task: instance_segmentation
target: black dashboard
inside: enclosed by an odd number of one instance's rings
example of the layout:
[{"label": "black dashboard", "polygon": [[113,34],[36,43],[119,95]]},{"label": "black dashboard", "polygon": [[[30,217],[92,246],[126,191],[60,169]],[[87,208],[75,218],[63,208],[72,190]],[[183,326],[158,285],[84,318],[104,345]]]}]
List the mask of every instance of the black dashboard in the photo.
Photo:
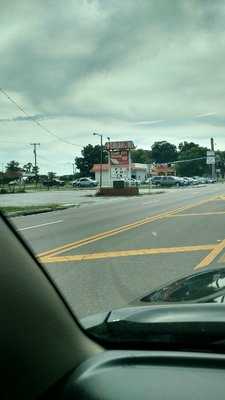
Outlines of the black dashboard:
[{"label": "black dashboard", "polygon": [[65,387],[64,398],[68,400],[81,399],[96,399],[110,400],[114,399],[145,400],[160,400],[164,399],[179,400],[183,399],[188,400],[196,399],[200,400],[225,399],[225,356],[217,354],[199,353],[148,351],[106,351],[81,364],[79,368],[71,375]]}]

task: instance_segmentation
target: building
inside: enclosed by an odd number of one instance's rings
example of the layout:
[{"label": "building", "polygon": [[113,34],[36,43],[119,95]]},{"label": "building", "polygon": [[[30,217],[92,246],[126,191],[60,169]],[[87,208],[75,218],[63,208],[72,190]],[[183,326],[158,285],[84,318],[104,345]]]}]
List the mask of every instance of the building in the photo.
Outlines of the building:
[{"label": "building", "polygon": [[165,163],[161,164],[151,164],[150,167],[150,171],[149,171],[151,176],[161,176],[176,175],[176,171],[175,164]]},{"label": "building", "polygon": [[[129,178],[129,165],[124,164],[112,165],[111,166],[111,171],[109,164],[102,164],[102,186],[111,186],[114,180],[127,179]],[[146,178],[148,175],[149,171],[149,167],[147,164],[135,163],[131,163],[131,177],[135,179],[137,179],[143,182]],[[100,178],[101,164],[94,164],[91,170],[91,172],[95,174],[95,179],[99,182],[100,182]]]}]

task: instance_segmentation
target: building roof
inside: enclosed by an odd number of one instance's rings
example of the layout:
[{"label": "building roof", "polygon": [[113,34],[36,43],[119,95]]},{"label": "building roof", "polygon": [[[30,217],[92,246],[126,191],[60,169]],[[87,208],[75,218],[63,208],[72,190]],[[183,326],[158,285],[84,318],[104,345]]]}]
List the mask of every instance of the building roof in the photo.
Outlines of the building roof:
[{"label": "building roof", "polygon": [[[100,172],[101,168],[101,164],[94,164],[90,171],[93,172]],[[108,171],[109,169],[109,165],[107,164],[102,164],[102,171]]]}]

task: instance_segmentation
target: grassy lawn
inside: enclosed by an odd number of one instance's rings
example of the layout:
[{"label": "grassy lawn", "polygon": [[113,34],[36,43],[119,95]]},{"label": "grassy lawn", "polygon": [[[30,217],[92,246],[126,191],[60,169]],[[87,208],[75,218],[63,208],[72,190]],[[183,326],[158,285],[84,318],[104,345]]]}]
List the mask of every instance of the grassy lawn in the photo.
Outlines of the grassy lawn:
[{"label": "grassy lawn", "polygon": [[24,211],[28,212],[29,211],[46,209],[47,208],[53,210],[58,209],[56,208],[60,207],[60,204],[57,204],[53,203],[51,204],[42,205],[30,206],[0,206],[0,210],[5,213],[7,213],[19,211]]}]

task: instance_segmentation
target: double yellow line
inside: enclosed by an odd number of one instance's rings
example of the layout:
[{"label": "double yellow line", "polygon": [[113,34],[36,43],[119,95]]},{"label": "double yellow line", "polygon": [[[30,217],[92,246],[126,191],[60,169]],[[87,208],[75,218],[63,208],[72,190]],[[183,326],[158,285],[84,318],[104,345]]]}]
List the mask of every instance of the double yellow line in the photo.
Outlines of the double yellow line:
[{"label": "double yellow line", "polygon": [[213,196],[194,204],[189,205],[168,211],[139,220],[132,223],[128,224],[94,235],[88,237],[74,242],[63,245],[47,251],[43,252],[38,255],[41,259],[42,262],[50,262],[50,258],[53,258],[58,255],[66,252],[97,241],[110,237],[114,236],[129,230],[137,228],[146,224],[151,223],[158,220],[167,218],[172,216],[178,213],[201,205],[209,202],[214,200],[219,196]]}]

